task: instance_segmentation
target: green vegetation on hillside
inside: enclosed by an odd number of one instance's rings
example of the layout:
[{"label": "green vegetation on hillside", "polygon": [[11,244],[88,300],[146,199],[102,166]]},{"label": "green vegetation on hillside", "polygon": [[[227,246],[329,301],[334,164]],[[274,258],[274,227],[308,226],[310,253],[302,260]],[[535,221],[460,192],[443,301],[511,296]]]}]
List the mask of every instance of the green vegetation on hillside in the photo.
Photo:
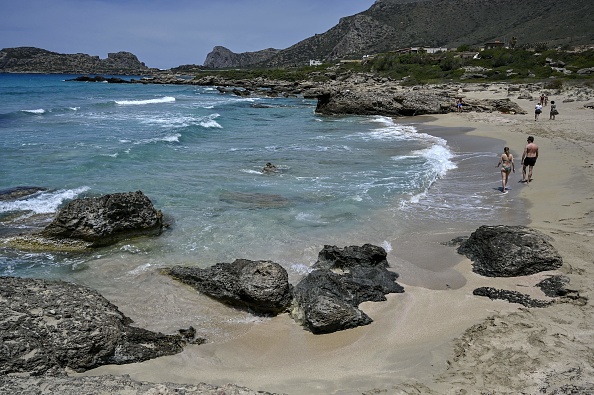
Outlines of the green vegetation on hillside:
[{"label": "green vegetation on hillside", "polygon": [[[552,50],[537,52],[521,49],[510,49],[498,48],[478,52],[464,51],[452,51],[433,54],[423,53],[400,54],[396,53],[379,54],[362,62],[347,62],[338,64],[292,68],[211,70],[202,72],[212,75],[218,75],[228,79],[249,79],[264,78],[294,82],[307,80],[324,81],[331,79],[344,72],[355,72],[370,73],[411,84],[440,82],[445,81],[483,81],[487,82],[500,81],[561,80],[574,80],[591,79],[594,74],[578,74],[577,70],[594,67],[594,50],[575,52]],[[478,53],[477,58],[472,56]]]},{"label": "green vegetation on hillside", "polygon": [[536,52],[518,49],[509,49],[499,48],[481,51],[476,59],[470,56],[463,56],[468,52],[449,52],[433,54],[422,53],[406,54],[387,53],[378,55],[360,66],[362,71],[374,72],[395,79],[403,79],[418,82],[434,82],[440,80],[458,80],[462,78],[469,78],[488,81],[503,80],[521,80],[529,78],[543,79],[551,78],[577,79],[590,77],[586,75],[581,75],[576,73],[579,69],[594,67],[594,51],[590,50],[582,52],[571,52],[548,50],[541,52]]}]

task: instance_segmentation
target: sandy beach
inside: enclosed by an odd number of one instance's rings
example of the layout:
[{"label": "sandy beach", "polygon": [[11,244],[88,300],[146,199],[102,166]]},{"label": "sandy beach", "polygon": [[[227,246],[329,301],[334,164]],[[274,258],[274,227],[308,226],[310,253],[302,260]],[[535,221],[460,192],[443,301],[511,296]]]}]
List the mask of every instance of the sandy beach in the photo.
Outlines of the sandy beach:
[{"label": "sandy beach", "polygon": [[[548,95],[550,100],[555,100],[560,113],[554,121],[549,119],[548,106],[538,121],[534,121],[534,101],[519,98],[515,90],[510,96],[506,84],[493,84],[487,89],[482,85],[466,85],[463,93],[467,99],[509,98],[528,111],[527,115],[466,112],[427,117],[425,125],[468,130],[467,136],[490,138],[491,143],[510,146],[516,165],[516,173],[510,177],[511,192],[496,204],[513,204],[521,198],[528,210],[516,220],[551,236],[565,263],[560,270],[525,277],[486,278],[472,272],[471,262],[443,243],[463,234],[456,229],[436,229],[429,234],[425,229],[392,242],[395,247],[388,257],[391,267],[402,276],[398,280],[405,288],[405,294],[388,295],[388,302],[363,304],[362,309],[375,320],[371,325],[327,335],[313,335],[298,326],[286,315],[264,320],[255,320],[250,330],[219,342],[189,347],[181,354],[131,365],[107,366],[89,371],[83,375],[127,374],[136,380],[155,382],[236,384],[258,390],[291,394],[487,394],[569,393],[573,388],[585,393],[594,390],[594,356],[590,348],[594,341],[594,324],[591,305],[585,302],[593,290],[594,228],[594,136],[591,128],[594,110],[586,108],[583,101],[564,101],[575,93],[574,89]],[[570,277],[569,289],[577,290],[582,298],[572,303],[558,303],[546,308],[528,308],[503,301],[474,296],[472,292],[476,287],[486,286],[517,291],[539,299],[548,299],[535,284],[556,273]],[[521,184],[521,155],[528,135],[534,136],[540,152],[531,183]],[[181,289],[173,283],[179,299],[191,299],[201,303],[214,303],[188,289]],[[492,183],[494,191],[501,183],[495,154],[493,161]],[[502,217],[501,224],[510,224],[515,218]],[[425,262],[438,262],[438,268],[428,266]],[[535,101],[541,92],[534,91]]]}]

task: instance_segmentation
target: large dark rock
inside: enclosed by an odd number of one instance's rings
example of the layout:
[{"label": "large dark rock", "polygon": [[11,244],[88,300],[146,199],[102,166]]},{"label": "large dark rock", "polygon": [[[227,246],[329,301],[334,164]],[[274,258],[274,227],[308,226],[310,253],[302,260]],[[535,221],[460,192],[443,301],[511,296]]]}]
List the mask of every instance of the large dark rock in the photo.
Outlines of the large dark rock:
[{"label": "large dark rock", "polygon": [[430,114],[441,114],[450,112],[451,100],[448,96],[440,95],[430,92],[416,92],[396,93],[385,90],[379,90],[373,87],[369,89],[345,89],[326,92],[318,96],[318,101],[315,112],[326,115],[372,115],[395,116],[410,116]]},{"label": "large dark rock", "polygon": [[134,192],[109,194],[101,197],[75,199],[62,208],[51,224],[46,227],[40,234],[45,238],[60,239],[70,239],[79,240],[89,243],[91,247],[95,247],[109,245],[124,239],[138,236],[159,235],[164,225],[162,212],[155,209],[151,201],[140,191]]},{"label": "large dark rock", "polygon": [[0,190],[0,201],[4,201],[15,200],[30,196],[39,192],[46,191],[46,188],[30,186],[19,186]]},{"label": "large dark rock", "polygon": [[163,271],[165,273],[187,284],[217,300],[235,307],[247,309],[257,314],[274,315],[287,311],[292,299],[292,287],[288,281],[288,275],[285,269],[278,264],[270,261],[254,261],[243,259],[238,259],[231,263],[218,263],[206,269],[176,266]]},{"label": "large dark rock", "polygon": [[294,300],[291,312],[292,317],[312,332],[317,334],[334,332],[371,323],[372,319],[358,308],[359,304],[366,301],[386,301],[385,294],[392,293],[401,293],[405,290],[395,281],[399,275],[387,270],[388,265],[385,249],[365,243],[364,247],[352,246],[341,249],[335,246],[326,246],[319,254],[318,260],[314,266],[315,270],[298,283],[294,291]]},{"label": "large dark rock", "polygon": [[458,252],[466,256],[473,261],[473,271],[479,274],[490,277],[508,277],[529,275],[544,271],[553,270],[561,267],[563,260],[557,251],[551,244],[552,238],[536,230],[523,226],[509,226],[505,225],[489,226],[485,225],[480,227],[465,241],[458,247]]},{"label": "large dark rock", "polygon": [[180,335],[166,335],[131,326],[132,320],[120,312],[117,307],[93,290],[70,283],[9,277],[0,277],[0,336],[2,340],[0,348],[0,376],[12,373],[35,376],[47,373],[52,374],[63,374],[66,368],[79,372],[107,364],[122,364],[138,362],[165,355],[171,355],[181,351],[185,341]]}]

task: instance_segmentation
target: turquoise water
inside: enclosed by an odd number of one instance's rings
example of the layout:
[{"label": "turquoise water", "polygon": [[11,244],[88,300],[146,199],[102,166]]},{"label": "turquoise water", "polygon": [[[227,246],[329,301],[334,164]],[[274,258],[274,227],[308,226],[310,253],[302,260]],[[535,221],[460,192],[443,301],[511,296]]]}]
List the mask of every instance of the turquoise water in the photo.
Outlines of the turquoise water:
[{"label": "turquoise water", "polygon": [[[142,190],[171,222],[171,227],[159,238],[131,240],[87,255],[67,255],[0,250],[0,274],[61,278],[95,276],[104,259],[118,266],[117,276],[175,264],[206,266],[239,258],[275,260],[297,275],[307,270],[324,244],[347,245],[373,243],[391,249],[390,241],[424,221],[485,223],[494,216],[487,201],[498,181],[496,174],[486,189],[484,177],[476,176],[490,152],[457,152],[443,139],[424,132],[422,125],[400,124],[383,117],[326,117],[314,114],[316,101],[299,98],[244,98],[220,93],[213,87],[65,82],[71,75],[0,75],[0,190],[23,185],[45,187],[47,191],[22,200],[0,203],[0,227],[17,227],[27,218],[51,216],[70,198]],[[275,164],[280,172],[266,175],[260,171],[267,161]]]}]

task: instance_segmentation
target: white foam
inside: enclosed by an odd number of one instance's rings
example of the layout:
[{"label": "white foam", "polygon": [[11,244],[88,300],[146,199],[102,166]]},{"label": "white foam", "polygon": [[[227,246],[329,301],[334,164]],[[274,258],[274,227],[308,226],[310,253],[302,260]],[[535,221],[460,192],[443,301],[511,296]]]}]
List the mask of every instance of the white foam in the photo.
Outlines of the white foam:
[{"label": "white foam", "polygon": [[151,117],[146,117],[143,113],[139,120],[142,124],[157,125],[166,128],[184,128],[189,126],[196,125],[206,128],[221,128],[223,127],[214,120],[220,116],[221,114],[215,113],[202,117],[187,116],[181,117],[175,114],[167,113],[163,113],[159,116]]},{"label": "white foam", "polygon": [[60,190],[49,192],[43,192],[27,199],[5,202],[0,202],[0,212],[29,211],[39,214],[44,214],[56,212],[61,204],[65,201],[74,199],[80,194],[89,190],[91,188],[85,186],[74,189]]},{"label": "white foam", "polygon": [[44,109],[34,109],[30,110],[20,110],[23,112],[33,114],[42,114],[46,113],[46,110]]},{"label": "white foam", "polygon": [[311,267],[300,263],[290,264],[290,270],[296,273],[301,275],[305,275],[310,273],[314,270]]},{"label": "white foam", "polygon": [[171,134],[160,137],[151,138],[149,139],[145,139],[135,142],[134,145],[138,145],[155,143],[160,142],[179,142],[179,138],[181,137],[181,134],[177,133],[173,134]]},{"label": "white foam", "polygon": [[389,252],[393,250],[391,243],[387,242],[389,241],[384,241],[382,244],[382,246],[386,252]]},{"label": "white foam", "polygon": [[163,97],[154,99],[138,100],[119,100],[121,101],[116,100],[115,103],[119,105],[142,105],[151,104],[168,103],[175,102],[175,98],[170,96],[167,96]]},{"label": "white foam", "polygon": [[222,128],[222,126],[215,121],[213,120],[205,120],[207,121],[200,122],[200,126],[204,127],[205,128]]},{"label": "white foam", "polygon": [[454,156],[452,152],[444,145],[436,144],[428,148],[416,152],[424,157],[431,164],[433,169],[437,172],[437,177],[443,177],[450,170],[457,168],[456,164],[452,160]]}]

